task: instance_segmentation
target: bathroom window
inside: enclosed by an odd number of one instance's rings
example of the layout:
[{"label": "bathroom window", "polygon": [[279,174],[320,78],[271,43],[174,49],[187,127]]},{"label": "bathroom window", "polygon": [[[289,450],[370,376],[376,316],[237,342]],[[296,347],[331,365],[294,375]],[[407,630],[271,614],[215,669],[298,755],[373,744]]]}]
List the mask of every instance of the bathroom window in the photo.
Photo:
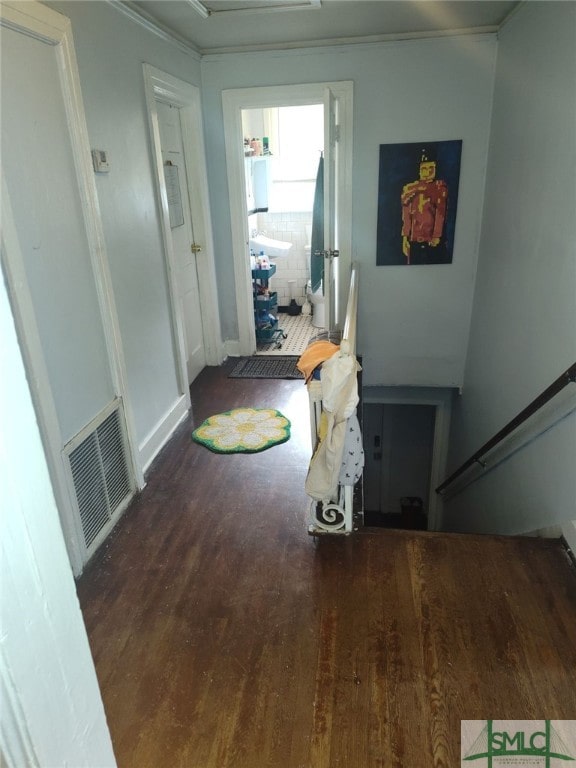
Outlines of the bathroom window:
[{"label": "bathroom window", "polygon": [[312,211],[318,163],[323,148],[324,136],[323,117],[324,109],[322,104],[265,110],[265,123],[269,130],[272,155],[270,160],[271,188],[269,202],[269,211],[274,212]]}]

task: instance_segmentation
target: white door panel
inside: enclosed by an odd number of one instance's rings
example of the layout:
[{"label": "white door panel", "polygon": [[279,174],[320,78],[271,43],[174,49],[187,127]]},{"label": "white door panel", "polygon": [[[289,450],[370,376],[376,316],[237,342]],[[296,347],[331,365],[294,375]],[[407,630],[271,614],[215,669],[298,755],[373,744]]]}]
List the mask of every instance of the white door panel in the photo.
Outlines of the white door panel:
[{"label": "white door panel", "polygon": [[34,312],[63,442],[74,436],[115,395],[82,207],[63,98],[57,59],[54,47],[13,30],[2,29],[2,166],[11,204],[27,281],[34,307]]},{"label": "white door panel", "polygon": [[329,331],[341,326],[338,297],[339,269],[339,257],[332,255],[339,251],[338,206],[337,194],[339,181],[338,176],[338,99],[330,88],[326,86],[324,94],[324,240],[325,258],[324,275],[325,297],[325,320]]},{"label": "white door panel", "polygon": [[176,218],[170,230],[176,271],[177,299],[184,327],[186,362],[189,383],[191,383],[206,365],[206,359],[199,290],[199,283],[196,254],[192,250],[192,246],[195,242],[193,224],[190,213],[190,198],[187,180],[180,119],[180,108],[157,100],[157,107],[163,167],[171,166],[172,180],[177,173],[181,205],[182,219]]}]

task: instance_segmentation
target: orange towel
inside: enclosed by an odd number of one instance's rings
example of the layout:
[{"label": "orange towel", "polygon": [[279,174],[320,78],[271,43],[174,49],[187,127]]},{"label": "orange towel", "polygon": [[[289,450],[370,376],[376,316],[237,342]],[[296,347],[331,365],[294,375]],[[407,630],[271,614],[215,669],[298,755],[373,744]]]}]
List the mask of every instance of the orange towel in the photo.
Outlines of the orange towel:
[{"label": "orange towel", "polygon": [[297,367],[304,375],[307,383],[310,379],[315,369],[322,363],[334,355],[339,350],[339,346],[329,341],[316,341],[309,345],[299,359],[297,363]]}]

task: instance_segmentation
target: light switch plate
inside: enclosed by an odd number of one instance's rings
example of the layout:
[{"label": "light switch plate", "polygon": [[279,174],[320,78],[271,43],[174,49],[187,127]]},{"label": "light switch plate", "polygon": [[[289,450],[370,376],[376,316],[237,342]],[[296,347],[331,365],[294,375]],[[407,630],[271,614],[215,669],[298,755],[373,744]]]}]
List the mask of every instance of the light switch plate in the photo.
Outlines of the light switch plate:
[{"label": "light switch plate", "polygon": [[110,166],[106,150],[92,149],[91,151],[94,171],[98,173],[108,173],[110,169]]}]

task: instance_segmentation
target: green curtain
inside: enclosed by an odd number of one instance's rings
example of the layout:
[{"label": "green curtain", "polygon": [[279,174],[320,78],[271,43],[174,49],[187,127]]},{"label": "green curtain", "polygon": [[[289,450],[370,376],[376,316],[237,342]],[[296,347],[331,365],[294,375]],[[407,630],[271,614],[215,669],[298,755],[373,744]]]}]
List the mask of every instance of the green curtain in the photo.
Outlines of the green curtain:
[{"label": "green curtain", "polygon": [[314,198],[312,223],[311,242],[311,288],[312,292],[316,292],[323,283],[324,259],[323,255],[317,256],[315,253],[324,251],[324,160],[323,155],[321,155],[318,168]]}]

